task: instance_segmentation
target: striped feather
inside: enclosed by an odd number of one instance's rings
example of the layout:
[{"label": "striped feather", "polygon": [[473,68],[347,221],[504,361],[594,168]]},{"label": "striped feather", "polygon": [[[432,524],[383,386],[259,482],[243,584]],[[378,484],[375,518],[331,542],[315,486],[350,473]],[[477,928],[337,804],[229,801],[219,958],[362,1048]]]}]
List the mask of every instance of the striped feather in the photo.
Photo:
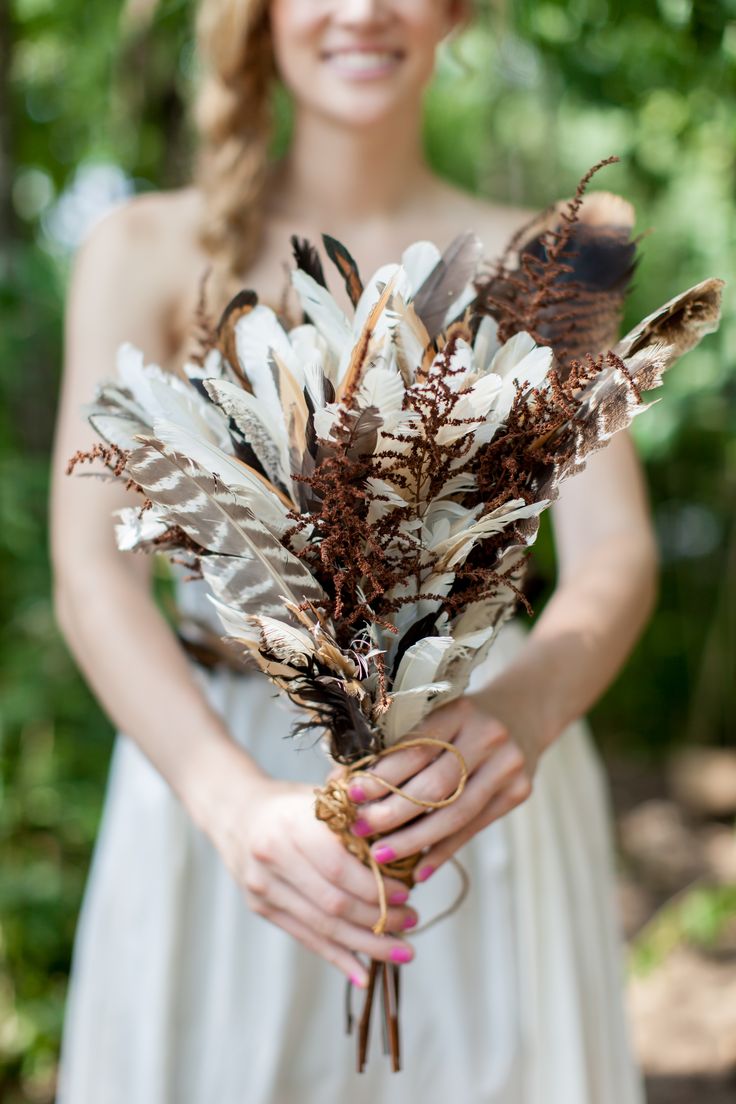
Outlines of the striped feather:
[{"label": "striped feather", "polygon": [[248,444],[252,447],[269,478],[291,492],[291,484],[288,454],[288,442],[285,425],[272,422],[266,407],[251,393],[238,386],[226,381],[207,379],[202,384],[212,399],[234,422]]},{"label": "striped feather", "polygon": [[215,553],[251,559],[253,566],[252,586],[260,586],[264,579],[269,579],[277,595],[283,595],[297,605],[306,600],[321,603],[324,597],[322,589],[302,562],[281,545],[273,534],[235,494],[212,475],[185,456],[171,451],[154,439],[150,439],[128,459],[127,469],[154,502],[165,507],[168,518],[183,529],[201,547]]}]

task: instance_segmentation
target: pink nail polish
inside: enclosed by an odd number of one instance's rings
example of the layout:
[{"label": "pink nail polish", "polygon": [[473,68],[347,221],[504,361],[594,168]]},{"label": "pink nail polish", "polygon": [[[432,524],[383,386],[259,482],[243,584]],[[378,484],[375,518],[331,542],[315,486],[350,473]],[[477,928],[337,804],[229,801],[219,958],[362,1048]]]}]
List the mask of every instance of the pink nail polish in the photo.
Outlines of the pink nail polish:
[{"label": "pink nail polish", "polygon": [[353,802],[360,803],[366,801],[366,795],[364,789],[358,784],[354,784],[348,787],[348,795]]},{"label": "pink nail polish", "polygon": [[380,846],[373,851],[373,856],[378,863],[384,864],[393,861],[396,857],[396,853],[391,847],[385,846]]},{"label": "pink nail polish", "polygon": [[397,890],[389,896],[388,900],[390,905],[403,905],[409,898],[409,892],[402,890]]},{"label": "pink nail polish", "polygon": [[397,946],[392,949],[390,953],[391,962],[400,963],[408,963],[413,957],[412,953],[407,947]]},{"label": "pink nail polish", "polygon": [[424,882],[434,873],[435,869],[433,866],[428,864],[428,865],[422,867],[415,876],[415,881],[420,882]]},{"label": "pink nail polish", "polygon": [[416,926],[418,922],[418,916],[411,914],[407,914],[401,927],[405,930],[412,928]]},{"label": "pink nail polish", "polygon": [[352,974],[350,978],[351,983],[357,987],[362,989],[366,988],[366,983],[365,979],[360,976],[356,974]]},{"label": "pink nail polish", "polygon": [[352,826],[352,833],[358,836],[363,837],[371,834],[372,830],[371,825],[363,818],[358,818]]}]

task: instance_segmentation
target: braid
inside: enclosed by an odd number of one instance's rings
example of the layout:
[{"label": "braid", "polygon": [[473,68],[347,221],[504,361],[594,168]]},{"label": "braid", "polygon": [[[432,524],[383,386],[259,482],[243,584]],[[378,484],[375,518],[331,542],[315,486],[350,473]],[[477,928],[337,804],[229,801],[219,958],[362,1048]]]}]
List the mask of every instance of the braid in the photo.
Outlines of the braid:
[{"label": "braid", "polygon": [[267,0],[201,0],[196,21],[197,48],[204,70],[194,106],[194,118],[200,138],[195,160],[194,181],[203,195],[204,211],[199,231],[201,244],[214,260],[209,294],[217,304],[224,305],[257,255],[262,242],[262,213],[268,170],[272,124],[271,93],[275,72]]}]

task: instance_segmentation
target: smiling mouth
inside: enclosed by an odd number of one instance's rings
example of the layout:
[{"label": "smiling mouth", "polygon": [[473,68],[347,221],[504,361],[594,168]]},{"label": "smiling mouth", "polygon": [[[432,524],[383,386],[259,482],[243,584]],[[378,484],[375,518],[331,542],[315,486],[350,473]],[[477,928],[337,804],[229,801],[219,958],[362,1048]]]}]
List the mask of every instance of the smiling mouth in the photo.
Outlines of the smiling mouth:
[{"label": "smiling mouth", "polygon": [[396,50],[347,49],[339,51],[327,51],[322,54],[322,59],[328,63],[334,68],[348,75],[362,75],[366,76],[381,75],[396,68],[403,59],[403,52]]}]

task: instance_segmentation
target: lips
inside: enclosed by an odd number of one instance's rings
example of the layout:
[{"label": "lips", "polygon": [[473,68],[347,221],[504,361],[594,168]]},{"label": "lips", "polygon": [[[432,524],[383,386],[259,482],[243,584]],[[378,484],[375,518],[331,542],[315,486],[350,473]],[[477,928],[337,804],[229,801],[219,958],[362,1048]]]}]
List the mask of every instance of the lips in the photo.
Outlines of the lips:
[{"label": "lips", "polygon": [[403,51],[383,48],[355,47],[323,52],[322,57],[331,67],[345,75],[352,76],[374,76],[383,75],[395,69],[403,58]]},{"label": "lips", "polygon": [[342,56],[346,54],[383,54],[394,57],[399,58],[403,56],[404,51],[398,48],[393,48],[380,44],[365,44],[361,45],[357,45],[338,47],[322,50],[322,58],[329,58]]}]

